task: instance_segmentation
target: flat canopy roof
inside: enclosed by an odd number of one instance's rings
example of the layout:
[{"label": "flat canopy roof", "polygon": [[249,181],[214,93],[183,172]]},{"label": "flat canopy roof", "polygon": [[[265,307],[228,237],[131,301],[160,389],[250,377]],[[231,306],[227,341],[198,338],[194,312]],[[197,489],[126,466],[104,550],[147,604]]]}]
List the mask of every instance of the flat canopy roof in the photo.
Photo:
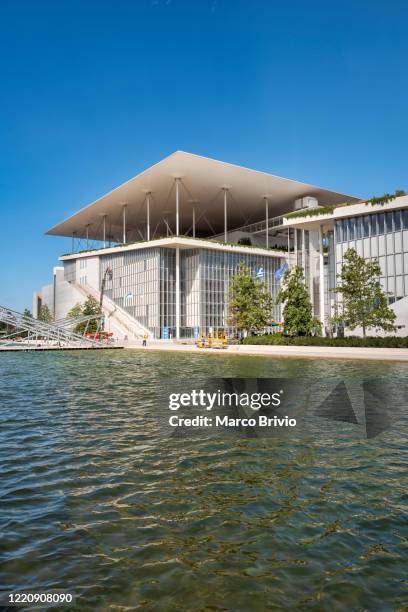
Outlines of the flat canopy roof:
[{"label": "flat canopy roof", "polygon": [[177,151],[84,208],[46,232],[50,235],[85,237],[98,240],[103,240],[103,219],[105,215],[106,238],[121,241],[123,233],[123,208],[126,204],[126,218],[127,240],[138,239],[145,235],[147,220],[147,193],[150,192],[150,238],[157,238],[167,234],[166,221],[171,232],[175,233],[176,199],[175,179],[179,179],[179,213],[181,234],[191,234],[193,214],[195,208],[196,236],[206,236],[222,232],[224,228],[224,190],[228,188],[227,197],[228,229],[238,227],[263,219],[265,215],[265,197],[269,198],[269,217],[277,216],[292,209],[295,199],[306,195],[316,197],[321,205],[337,204],[358,199],[353,197],[311,185],[181,151]]}]

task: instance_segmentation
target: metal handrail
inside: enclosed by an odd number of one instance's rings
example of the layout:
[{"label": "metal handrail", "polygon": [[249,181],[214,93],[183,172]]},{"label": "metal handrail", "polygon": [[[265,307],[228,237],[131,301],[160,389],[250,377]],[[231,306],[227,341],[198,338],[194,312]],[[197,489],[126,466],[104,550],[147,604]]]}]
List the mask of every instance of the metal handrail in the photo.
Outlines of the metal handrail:
[{"label": "metal handrail", "polygon": [[[66,329],[65,325],[58,325],[54,323],[48,323],[23,314],[6,307],[0,306],[0,321],[9,325],[20,331],[28,332],[29,336],[38,339],[39,337],[43,338],[47,341],[53,341],[90,346],[100,347],[103,342]],[[90,320],[98,319],[98,331],[100,326],[100,317],[91,315],[92,316],[80,317],[80,319],[85,319],[88,324]],[[16,336],[18,332],[13,332],[10,336],[9,342],[16,342],[11,338]],[[3,345],[8,342],[2,342]],[[7,340],[7,337],[2,339]]]},{"label": "metal handrail", "polygon": [[[245,231],[251,233],[260,232],[266,230],[266,226],[268,225],[268,230],[283,225],[284,214],[279,216],[268,219],[268,224],[265,219],[242,226],[235,228],[231,228],[230,232],[241,231]],[[213,237],[222,236],[225,234],[218,234]]]}]

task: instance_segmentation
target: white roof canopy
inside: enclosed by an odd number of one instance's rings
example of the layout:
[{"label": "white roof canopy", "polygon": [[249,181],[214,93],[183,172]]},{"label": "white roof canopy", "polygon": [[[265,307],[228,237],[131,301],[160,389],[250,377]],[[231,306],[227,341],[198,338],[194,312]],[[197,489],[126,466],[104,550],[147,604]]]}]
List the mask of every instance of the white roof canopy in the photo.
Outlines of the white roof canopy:
[{"label": "white roof canopy", "polygon": [[123,208],[126,204],[126,226],[128,238],[137,240],[145,236],[147,217],[147,195],[150,191],[150,238],[166,235],[166,220],[173,234],[175,231],[176,201],[176,180],[178,178],[180,234],[191,234],[193,214],[195,208],[196,236],[205,236],[224,231],[224,190],[227,189],[227,213],[229,230],[263,219],[265,215],[265,197],[269,198],[269,217],[277,216],[292,209],[294,200],[307,195],[316,197],[320,205],[336,204],[357,199],[349,196],[310,185],[185,152],[177,151],[110,192],[49,230],[50,235],[86,237],[103,240],[103,219],[105,215],[106,237],[121,241],[123,226]]}]

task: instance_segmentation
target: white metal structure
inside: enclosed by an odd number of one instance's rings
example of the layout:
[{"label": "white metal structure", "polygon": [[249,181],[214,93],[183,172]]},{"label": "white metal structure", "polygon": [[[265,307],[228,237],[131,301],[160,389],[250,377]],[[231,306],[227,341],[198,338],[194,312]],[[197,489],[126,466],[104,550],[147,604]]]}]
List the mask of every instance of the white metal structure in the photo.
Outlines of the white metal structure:
[{"label": "white metal structure", "polygon": [[[85,316],[69,320],[67,319],[58,323],[47,323],[22,314],[6,307],[0,306],[0,321],[10,327],[13,331],[1,337],[0,348],[4,348],[12,346],[16,347],[35,348],[53,347],[66,348],[100,348],[107,345],[102,341],[87,337],[71,330],[79,323],[85,323],[85,334],[87,331],[87,326],[91,320],[95,320],[96,316]],[[102,318],[98,317],[98,332],[101,328],[102,324]]]},{"label": "white metal structure", "polygon": [[312,185],[181,151],[177,151],[118,187],[49,230],[50,235],[74,237],[78,239],[103,241],[104,245],[113,242],[125,243],[134,240],[148,240],[165,236],[170,232],[174,235],[206,236],[223,232],[225,240],[228,229],[265,219],[265,197],[268,197],[269,215],[274,217],[293,209],[295,200],[309,195],[322,206],[358,199]]}]

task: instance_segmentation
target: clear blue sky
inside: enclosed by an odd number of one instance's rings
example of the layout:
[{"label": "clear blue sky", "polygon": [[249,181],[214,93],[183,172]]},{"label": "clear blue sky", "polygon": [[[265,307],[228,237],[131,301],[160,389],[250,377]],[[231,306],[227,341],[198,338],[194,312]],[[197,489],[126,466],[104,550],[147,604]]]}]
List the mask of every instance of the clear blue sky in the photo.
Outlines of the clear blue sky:
[{"label": "clear blue sky", "polygon": [[0,130],[1,281],[0,303],[19,309],[31,307],[31,291],[50,281],[50,274],[59,254],[68,251],[69,239],[44,236],[44,230],[178,148],[364,197],[408,187],[408,36],[408,4],[405,0],[277,1],[271,0],[52,0],[0,0],[0,63],[1,67]]}]

